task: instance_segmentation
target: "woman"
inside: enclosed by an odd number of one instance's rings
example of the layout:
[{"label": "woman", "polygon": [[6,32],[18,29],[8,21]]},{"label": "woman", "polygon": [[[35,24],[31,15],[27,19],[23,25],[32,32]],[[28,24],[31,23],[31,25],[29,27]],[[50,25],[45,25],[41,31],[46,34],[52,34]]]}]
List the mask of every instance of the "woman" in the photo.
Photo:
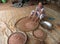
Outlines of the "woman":
[{"label": "woman", "polygon": [[40,17],[40,20],[44,18],[45,14],[44,8],[41,2],[40,1],[36,8],[36,10],[38,13],[38,17]]},{"label": "woman", "polygon": [[[39,3],[36,8],[36,9],[31,12],[30,19],[34,20],[35,21],[39,20],[38,19],[42,20],[45,16],[45,13],[44,8],[41,2],[39,2]],[[36,16],[38,17],[35,17]]]}]

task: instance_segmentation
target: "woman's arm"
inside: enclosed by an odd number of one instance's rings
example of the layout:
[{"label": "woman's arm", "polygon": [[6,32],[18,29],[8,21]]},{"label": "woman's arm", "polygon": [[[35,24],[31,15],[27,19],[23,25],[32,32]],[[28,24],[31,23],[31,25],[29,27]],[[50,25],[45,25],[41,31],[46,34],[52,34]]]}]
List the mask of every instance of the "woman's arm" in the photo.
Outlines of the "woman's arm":
[{"label": "woman's arm", "polygon": [[40,12],[40,14],[44,14],[45,13],[44,8],[43,8],[39,10]]}]

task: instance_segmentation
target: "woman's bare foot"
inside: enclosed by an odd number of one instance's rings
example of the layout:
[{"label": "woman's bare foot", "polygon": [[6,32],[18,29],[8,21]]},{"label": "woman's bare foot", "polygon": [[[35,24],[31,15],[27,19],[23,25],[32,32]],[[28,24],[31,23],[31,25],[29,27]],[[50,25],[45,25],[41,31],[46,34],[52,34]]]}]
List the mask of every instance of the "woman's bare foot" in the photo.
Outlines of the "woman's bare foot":
[{"label": "woman's bare foot", "polygon": [[37,16],[34,21],[35,22],[39,21],[39,18]]}]

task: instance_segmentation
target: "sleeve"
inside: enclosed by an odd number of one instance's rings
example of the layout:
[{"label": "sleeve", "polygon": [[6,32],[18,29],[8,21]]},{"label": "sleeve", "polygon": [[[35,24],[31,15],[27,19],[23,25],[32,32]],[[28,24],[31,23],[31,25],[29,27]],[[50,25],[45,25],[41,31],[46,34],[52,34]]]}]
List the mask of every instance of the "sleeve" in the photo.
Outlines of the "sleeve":
[{"label": "sleeve", "polygon": [[38,11],[38,7],[36,7],[36,11]]},{"label": "sleeve", "polygon": [[43,13],[44,9],[44,8],[42,8],[41,10]]},{"label": "sleeve", "polygon": [[34,10],[32,10],[31,15],[34,14]]}]

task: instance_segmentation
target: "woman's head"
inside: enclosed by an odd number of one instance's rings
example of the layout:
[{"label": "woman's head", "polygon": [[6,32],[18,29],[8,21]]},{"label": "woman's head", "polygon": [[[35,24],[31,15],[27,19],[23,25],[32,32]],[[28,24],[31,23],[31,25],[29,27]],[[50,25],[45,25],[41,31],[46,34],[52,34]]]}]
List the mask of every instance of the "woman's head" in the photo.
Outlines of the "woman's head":
[{"label": "woman's head", "polygon": [[38,5],[40,7],[42,7],[43,6],[41,2],[39,2]]}]

